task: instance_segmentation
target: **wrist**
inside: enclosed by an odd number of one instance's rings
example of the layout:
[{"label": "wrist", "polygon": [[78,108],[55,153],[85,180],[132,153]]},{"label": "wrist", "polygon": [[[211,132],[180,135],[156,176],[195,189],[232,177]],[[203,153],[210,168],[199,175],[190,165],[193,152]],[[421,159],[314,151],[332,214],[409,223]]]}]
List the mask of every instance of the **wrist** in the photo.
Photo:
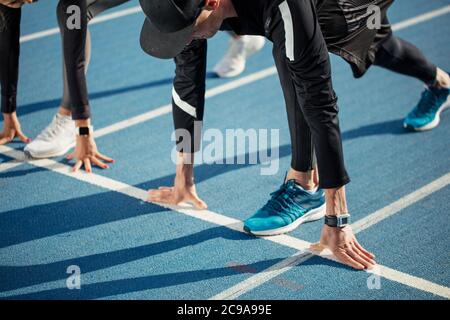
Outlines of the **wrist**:
[{"label": "wrist", "polygon": [[7,125],[11,125],[17,118],[16,111],[9,113],[3,113],[4,124]]},{"label": "wrist", "polygon": [[83,137],[87,138],[88,137],[92,137],[94,128],[93,127],[91,124],[90,119],[84,119],[82,120],[75,120],[76,128],[76,136],[79,137]]},{"label": "wrist", "polygon": [[338,187],[340,188],[325,189],[326,207],[326,214],[330,216],[338,216],[343,215],[348,213],[348,210],[346,200],[345,191],[345,187]]},{"label": "wrist", "polygon": [[85,119],[75,120],[75,123],[76,127],[87,127],[91,125],[90,117],[89,119]]},{"label": "wrist", "polygon": [[180,183],[191,185],[194,184],[193,181],[193,154],[189,153],[179,153],[178,156],[178,160],[176,168],[176,175],[175,180]]},{"label": "wrist", "polygon": [[327,212],[326,215],[329,216],[334,216],[336,217],[344,215],[349,215],[349,214],[346,210],[345,212],[343,211],[330,211],[332,212]]},{"label": "wrist", "polygon": [[8,112],[9,113],[3,112],[2,115],[3,113],[3,118],[6,119],[11,119],[13,116],[14,115],[17,113],[15,111],[10,113]]},{"label": "wrist", "polygon": [[187,184],[194,184],[193,179],[193,166],[188,164],[180,164],[178,165],[177,166],[176,175],[175,179],[180,182],[184,182]]},{"label": "wrist", "polygon": [[343,228],[349,225],[350,223],[350,214],[343,214],[339,215],[326,215],[324,218],[324,224],[329,227],[336,228]]}]

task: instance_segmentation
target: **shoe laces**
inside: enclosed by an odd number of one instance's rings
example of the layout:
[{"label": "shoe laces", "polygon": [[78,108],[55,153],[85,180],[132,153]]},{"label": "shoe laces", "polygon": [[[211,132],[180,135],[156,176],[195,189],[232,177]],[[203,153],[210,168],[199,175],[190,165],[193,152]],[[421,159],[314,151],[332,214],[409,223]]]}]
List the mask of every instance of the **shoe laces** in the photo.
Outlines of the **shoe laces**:
[{"label": "shoe laces", "polygon": [[277,215],[287,215],[292,216],[292,210],[289,210],[294,206],[301,210],[302,208],[295,200],[295,192],[293,189],[294,185],[294,181],[289,181],[282,185],[279,189],[275,191],[270,194],[271,198],[263,207],[262,209],[270,213]]},{"label": "shoe laces", "polygon": [[427,114],[431,111],[435,111],[435,110],[438,106],[438,98],[436,94],[431,90],[427,89],[423,92],[422,93],[421,98],[417,106],[417,114]]},{"label": "shoe laces", "polygon": [[67,121],[66,120],[63,116],[55,115],[55,116],[50,124],[38,135],[37,139],[47,140],[47,141],[51,139],[57,135],[62,131],[64,130]]}]

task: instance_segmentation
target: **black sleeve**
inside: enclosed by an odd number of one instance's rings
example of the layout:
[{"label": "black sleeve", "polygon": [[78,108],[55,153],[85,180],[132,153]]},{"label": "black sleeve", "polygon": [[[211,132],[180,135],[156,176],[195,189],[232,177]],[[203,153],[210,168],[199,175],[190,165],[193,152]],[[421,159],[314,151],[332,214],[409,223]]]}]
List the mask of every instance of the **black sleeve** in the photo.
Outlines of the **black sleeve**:
[{"label": "black sleeve", "polygon": [[[64,59],[67,72],[67,77],[68,87],[72,102],[72,105],[69,106],[72,112],[72,118],[75,120],[90,118],[90,111],[85,73],[86,58],[85,57],[85,51],[87,28],[87,17],[86,0],[60,0],[57,7],[57,16],[62,38]],[[74,16],[76,11],[71,10],[70,6],[77,6],[80,14],[78,18]],[[79,25],[75,24],[79,21]]]},{"label": "black sleeve", "polygon": [[16,109],[16,100],[19,69],[20,39],[20,31],[21,9],[10,8],[0,4],[0,73],[1,95],[1,113],[13,113]]},{"label": "black sleeve", "polygon": [[[176,64],[175,79],[174,79],[172,95],[173,119],[176,132],[177,150],[189,153],[198,151],[200,147],[201,123],[203,116],[205,100],[205,85],[207,52],[207,40],[194,40],[174,59]],[[190,139],[183,141],[186,134],[189,134]]]}]

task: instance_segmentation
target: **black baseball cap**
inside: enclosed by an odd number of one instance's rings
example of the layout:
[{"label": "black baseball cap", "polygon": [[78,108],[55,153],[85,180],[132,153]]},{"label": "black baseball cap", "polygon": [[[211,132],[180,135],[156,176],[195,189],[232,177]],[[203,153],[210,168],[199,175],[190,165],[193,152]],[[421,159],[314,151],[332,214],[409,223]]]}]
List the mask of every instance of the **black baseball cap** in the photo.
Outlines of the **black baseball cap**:
[{"label": "black baseball cap", "polygon": [[169,59],[174,57],[180,53],[188,43],[193,31],[195,22],[205,4],[205,0],[140,0],[141,7],[146,16],[140,35],[140,44],[142,49],[148,54],[161,59]]}]

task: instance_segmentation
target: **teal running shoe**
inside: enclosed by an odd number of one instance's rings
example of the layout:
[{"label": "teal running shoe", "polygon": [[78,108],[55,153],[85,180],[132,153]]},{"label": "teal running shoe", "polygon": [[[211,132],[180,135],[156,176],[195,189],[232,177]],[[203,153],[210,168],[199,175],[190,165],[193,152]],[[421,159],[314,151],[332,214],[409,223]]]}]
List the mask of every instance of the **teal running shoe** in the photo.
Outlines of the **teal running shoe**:
[{"label": "teal running shoe", "polygon": [[450,89],[446,88],[441,89],[433,88],[427,88],[422,94],[420,101],[417,105],[407,116],[404,121],[404,128],[416,131],[423,131],[430,130],[438,126],[440,121],[440,115],[445,109],[450,108]]},{"label": "teal running shoe", "polygon": [[285,183],[276,191],[270,194],[271,198],[268,202],[251,217],[244,221],[244,230],[247,232],[257,236],[268,236],[286,233],[293,230],[304,222],[313,221],[323,218],[325,214],[325,195],[323,190],[319,189],[313,193],[306,191],[294,182],[296,180],[290,180]]}]

